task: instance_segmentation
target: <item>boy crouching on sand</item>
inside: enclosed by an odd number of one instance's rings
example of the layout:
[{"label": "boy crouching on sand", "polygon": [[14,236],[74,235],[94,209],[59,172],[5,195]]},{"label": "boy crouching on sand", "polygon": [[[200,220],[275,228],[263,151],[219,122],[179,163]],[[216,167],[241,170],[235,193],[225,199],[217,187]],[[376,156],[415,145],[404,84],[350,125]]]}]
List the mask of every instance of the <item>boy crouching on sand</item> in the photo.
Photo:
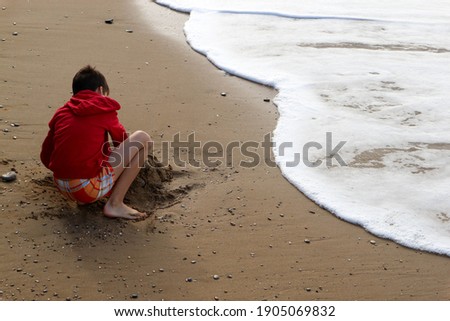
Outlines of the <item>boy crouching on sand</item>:
[{"label": "boy crouching on sand", "polygon": [[[128,136],[118,118],[117,111],[121,108],[118,102],[108,97],[109,88],[104,75],[91,66],[85,66],[74,76],[72,85],[73,96],[65,105],[57,110],[49,123],[50,130],[42,145],[41,158],[42,163],[53,172],[55,183],[60,192],[68,198],[80,204],[86,204],[94,202],[105,196],[110,196],[103,210],[105,216],[115,218],[140,219],[146,215],[122,203],[125,195],[145,161],[152,143],[149,135],[142,131],[137,131]],[[114,148],[111,148],[108,138],[108,133],[111,137]]]}]

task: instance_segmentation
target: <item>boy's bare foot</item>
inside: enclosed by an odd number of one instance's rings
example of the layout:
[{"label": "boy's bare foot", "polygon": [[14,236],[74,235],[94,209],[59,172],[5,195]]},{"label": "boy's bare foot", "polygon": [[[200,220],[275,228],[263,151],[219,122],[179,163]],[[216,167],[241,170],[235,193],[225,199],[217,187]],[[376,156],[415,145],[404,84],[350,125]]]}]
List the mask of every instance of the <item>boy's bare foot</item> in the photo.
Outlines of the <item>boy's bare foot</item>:
[{"label": "boy's bare foot", "polygon": [[107,202],[104,207],[103,212],[106,217],[115,218],[137,219],[141,219],[146,217],[148,215],[146,214],[138,211],[122,203],[120,205],[114,206],[109,203],[111,202]]}]

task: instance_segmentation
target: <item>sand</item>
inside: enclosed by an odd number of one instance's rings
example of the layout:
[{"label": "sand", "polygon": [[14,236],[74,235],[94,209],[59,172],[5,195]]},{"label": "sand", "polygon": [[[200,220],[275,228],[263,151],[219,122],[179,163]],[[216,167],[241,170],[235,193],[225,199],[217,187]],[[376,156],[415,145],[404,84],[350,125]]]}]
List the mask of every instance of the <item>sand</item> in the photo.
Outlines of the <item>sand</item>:
[{"label": "sand", "polygon": [[[120,118],[129,131],[140,129],[148,131],[155,141],[155,156],[164,161],[163,142],[170,142],[178,132],[183,141],[194,131],[198,142],[259,142],[276,126],[277,112],[271,99],[277,94],[274,90],[230,76],[217,69],[185,43],[182,27],[187,17],[151,3],[145,13],[150,14],[151,20],[131,2],[113,0],[91,1],[48,0],[44,1],[6,0],[0,13],[0,130],[0,174],[15,168],[19,178],[13,183],[0,183],[0,300],[386,300],[450,300],[450,275],[449,258],[405,248],[388,240],[380,239],[358,227],[340,220],[311,202],[285,180],[277,168],[261,164],[248,169],[238,165],[246,157],[235,152],[232,166],[221,165],[216,168],[187,166],[183,168],[174,164],[171,150],[168,158],[173,168],[171,182],[159,182],[155,193],[130,196],[131,205],[148,207],[152,214],[149,219],[138,222],[108,219],[101,216],[101,204],[78,208],[64,200],[48,183],[49,172],[39,161],[40,145],[47,132],[47,123],[57,108],[70,98],[71,80],[77,70],[88,63],[94,65],[107,76],[112,96],[122,104]],[[152,194],[155,199],[151,206],[144,202]],[[104,20],[114,18],[114,24],[105,24]],[[197,148],[195,155],[200,160],[201,152]]]}]

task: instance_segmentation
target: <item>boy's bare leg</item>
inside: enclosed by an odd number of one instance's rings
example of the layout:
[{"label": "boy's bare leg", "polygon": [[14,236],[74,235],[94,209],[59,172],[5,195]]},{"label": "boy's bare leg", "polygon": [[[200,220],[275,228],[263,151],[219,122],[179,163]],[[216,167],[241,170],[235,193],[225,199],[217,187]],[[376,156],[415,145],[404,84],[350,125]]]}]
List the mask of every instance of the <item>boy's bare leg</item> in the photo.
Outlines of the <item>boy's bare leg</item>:
[{"label": "boy's bare leg", "polygon": [[138,211],[124,204],[123,201],[126,193],[142,167],[148,154],[149,145],[152,143],[149,135],[142,131],[138,131],[134,133],[126,140],[119,145],[110,156],[110,163],[114,169],[117,179],[110,197],[104,208],[104,215],[108,217],[118,218],[137,219],[145,217],[146,214]]}]

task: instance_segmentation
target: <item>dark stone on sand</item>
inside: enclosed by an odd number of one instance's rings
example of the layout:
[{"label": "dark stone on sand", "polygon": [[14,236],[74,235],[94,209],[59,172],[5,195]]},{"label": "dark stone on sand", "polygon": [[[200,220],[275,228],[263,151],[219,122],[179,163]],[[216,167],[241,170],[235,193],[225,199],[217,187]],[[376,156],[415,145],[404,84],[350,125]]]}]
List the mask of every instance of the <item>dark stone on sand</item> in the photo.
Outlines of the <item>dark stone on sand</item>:
[{"label": "dark stone on sand", "polygon": [[16,180],[17,176],[16,172],[12,171],[6,173],[1,176],[2,181],[7,182],[11,182],[15,180]]},{"label": "dark stone on sand", "polygon": [[270,99],[269,98],[265,98],[264,101],[265,102],[270,102]]},{"label": "dark stone on sand", "polygon": [[108,24],[113,24],[114,19],[109,19],[105,20],[105,23]]}]

